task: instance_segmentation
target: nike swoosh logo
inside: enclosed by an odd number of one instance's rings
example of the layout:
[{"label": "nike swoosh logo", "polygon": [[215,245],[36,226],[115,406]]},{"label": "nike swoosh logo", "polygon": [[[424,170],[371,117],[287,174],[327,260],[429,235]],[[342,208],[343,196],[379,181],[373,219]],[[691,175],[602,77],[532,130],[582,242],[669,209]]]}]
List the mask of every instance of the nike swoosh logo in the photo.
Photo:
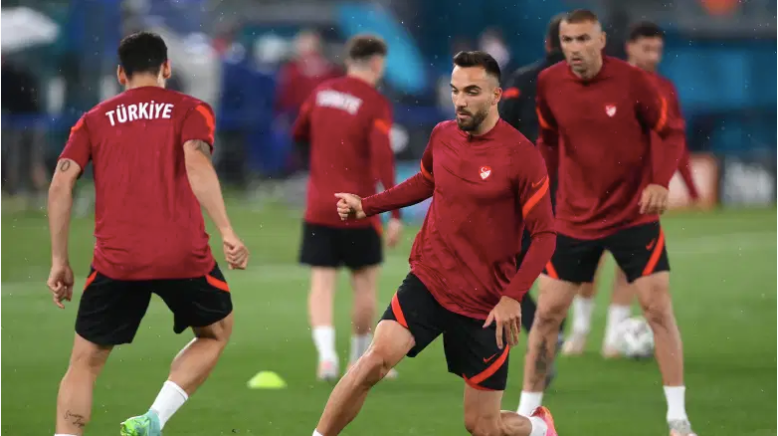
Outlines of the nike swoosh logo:
[{"label": "nike swoosh logo", "polygon": [[654,246],[656,241],[654,238],[646,247],[647,250],[651,250]]},{"label": "nike swoosh logo", "polygon": [[496,357],[497,353],[496,353],[491,356],[483,359],[484,363],[488,363]]},{"label": "nike swoosh logo", "polygon": [[533,189],[539,186],[546,180],[547,176],[545,177],[543,177],[540,181],[536,182],[534,182],[531,184]]}]

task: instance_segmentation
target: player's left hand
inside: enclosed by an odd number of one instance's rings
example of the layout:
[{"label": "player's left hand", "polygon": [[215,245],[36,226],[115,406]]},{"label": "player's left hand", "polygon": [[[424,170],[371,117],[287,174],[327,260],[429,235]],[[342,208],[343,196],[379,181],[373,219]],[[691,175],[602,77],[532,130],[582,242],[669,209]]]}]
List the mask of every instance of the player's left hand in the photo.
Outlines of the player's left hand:
[{"label": "player's left hand", "polygon": [[507,339],[508,346],[513,346],[517,345],[519,341],[521,321],[521,306],[519,301],[509,297],[503,296],[498,303],[490,313],[483,327],[485,328],[491,325],[493,322],[496,323],[496,340],[499,348],[503,350],[504,344],[504,335]]},{"label": "player's left hand", "polygon": [[74,281],[73,271],[68,263],[61,264],[54,264],[51,269],[47,284],[52,294],[52,298],[55,305],[61,309],[65,308],[63,301],[71,301]]},{"label": "player's left hand", "polygon": [[667,210],[668,204],[668,189],[660,185],[654,184],[650,184],[643,190],[639,205],[641,214],[662,214]]},{"label": "player's left hand", "polygon": [[389,220],[387,225],[386,238],[387,246],[391,248],[395,247],[399,243],[401,236],[403,226],[401,221],[397,219],[393,218]]},{"label": "player's left hand", "polygon": [[247,266],[249,258],[249,251],[242,241],[233,233],[222,235],[224,255],[230,269],[245,269]]}]

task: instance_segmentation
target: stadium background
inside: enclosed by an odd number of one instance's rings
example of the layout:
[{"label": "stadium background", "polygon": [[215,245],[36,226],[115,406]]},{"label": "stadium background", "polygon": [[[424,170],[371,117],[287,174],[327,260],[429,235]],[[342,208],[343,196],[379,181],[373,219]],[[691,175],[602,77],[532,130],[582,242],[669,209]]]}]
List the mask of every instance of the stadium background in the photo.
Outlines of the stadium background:
[{"label": "stadium background", "polygon": [[[661,72],[676,83],[685,115],[695,177],[704,198],[702,209],[673,211],[665,220],[674,272],[675,303],[686,342],[690,413],[700,434],[775,435],[776,361],[775,203],[776,199],[776,2],[769,0],[602,0],[598,1],[528,0],[387,0],[370,2],[245,0],[34,0],[6,1],[2,5],[2,249],[2,389],[3,435],[50,434],[56,386],[67,363],[75,306],[61,313],[52,307],[44,285],[48,269],[48,238],[43,210],[48,177],[73,122],[96,102],[120,91],[114,79],[116,46],[123,35],[142,29],[158,31],[167,40],[174,69],[173,87],[208,101],[218,113],[217,165],[236,226],[253,252],[253,267],[245,273],[230,273],[238,318],[234,340],[213,378],[171,423],[168,434],[309,434],[330,389],[313,383],[314,355],[305,320],[306,274],[295,262],[305,184],[305,158],[287,132],[297,107],[295,92],[315,82],[294,74],[295,66],[318,64],[322,71],[339,71],[343,40],[358,32],[371,31],[384,36],[391,48],[383,91],[394,103],[395,124],[392,134],[400,181],[414,173],[432,126],[451,115],[447,78],[452,54],[459,49],[483,48],[500,58],[506,73],[541,56],[546,23],[557,11],[588,6],[601,15],[610,39],[608,51],[622,57],[623,38],[630,21],[652,18],[668,30]],[[587,356],[560,361],[560,377],[548,398],[563,434],[660,434],[664,405],[653,363],[603,362],[596,355],[608,292],[603,292]],[[445,372],[439,351],[434,350],[401,366],[401,380],[377,390],[349,434],[464,434],[459,413],[460,385]],[[162,380],[173,352],[186,338],[172,335],[165,307],[156,300],[134,345],[117,351],[97,387],[93,433],[106,434],[124,417],[145,410]],[[70,251],[81,284],[91,255],[91,189],[88,174],[79,184]],[[405,258],[426,202],[405,212],[410,225],[403,246],[389,254],[381,285],[381,304],[386,302],[406,270]],[[247,391],[244,382],[260,369],[274,369],[286,377],[290,388],[276,392]],[[338,349],[346,350],[349,301],[345,279],[338,297]],[[321,40],[321,53],[298,53],[296,39],[303,30],[316,30]],[[515,352],[512,363],[512,384],[503,407],[514,408],[518,399],[522,352]],[[670,190],[677,209],[688,206],[683,184],[675,179]]]}]

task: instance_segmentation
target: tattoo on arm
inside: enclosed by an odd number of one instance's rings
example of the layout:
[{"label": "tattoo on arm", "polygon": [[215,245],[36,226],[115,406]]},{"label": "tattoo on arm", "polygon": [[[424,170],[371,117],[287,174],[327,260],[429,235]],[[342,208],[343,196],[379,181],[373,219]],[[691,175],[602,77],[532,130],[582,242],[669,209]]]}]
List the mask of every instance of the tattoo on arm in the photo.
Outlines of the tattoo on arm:
[{"label": "tattoo on arm", "polygon": [[191,142],[193,143],[195,150],[196,150],[200,152],[204,155],[210,160],[212,156],[211,153],[211,148],[209,144],[201,140],[192,140]]},{"label": "tattoo on arm", "polygon": [[65,412],[64,419],[79,429],[83,429],[86,425],[86,418],[82,415],[73,413],[69,410]]},{"label": "tattoo on arm", "polygon": [[61,161],[58,167],[59,171],[64,172],[68,171],[71,166],[71,160],[67,159],[65,159]]}]

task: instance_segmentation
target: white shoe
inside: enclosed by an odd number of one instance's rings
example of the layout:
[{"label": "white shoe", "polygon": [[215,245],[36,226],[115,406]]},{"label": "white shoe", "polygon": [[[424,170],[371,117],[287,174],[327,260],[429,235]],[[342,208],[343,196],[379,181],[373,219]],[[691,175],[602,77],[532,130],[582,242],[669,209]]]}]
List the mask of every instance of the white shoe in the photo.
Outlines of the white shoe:
[{"label": "white shoe", "polygon": [[584,352],[587,339],[587,334],[577,333],[574,332],[566,339],[562,347],[561,351],[562,355],[569,356],[581,355]]},{"label": "white shoe", "polygon": [[670,436],[697,436],[697,434],[693,432],[689,420],[674,420],[667,423],[670,429]]},{"label": "white shoe", "polygon": [[601,350],[601,354],[604,359],[613,359],[620,358],[621,354],[615,345],[611,344],[606,344],[604,342]]},{"label": "white shoe", "polygon": [[338,380],[340,374],[339,373],[338,363],[335,361],[323,361],[319,363],[317,371],[317,380],[322,381],[333,382]]}]

